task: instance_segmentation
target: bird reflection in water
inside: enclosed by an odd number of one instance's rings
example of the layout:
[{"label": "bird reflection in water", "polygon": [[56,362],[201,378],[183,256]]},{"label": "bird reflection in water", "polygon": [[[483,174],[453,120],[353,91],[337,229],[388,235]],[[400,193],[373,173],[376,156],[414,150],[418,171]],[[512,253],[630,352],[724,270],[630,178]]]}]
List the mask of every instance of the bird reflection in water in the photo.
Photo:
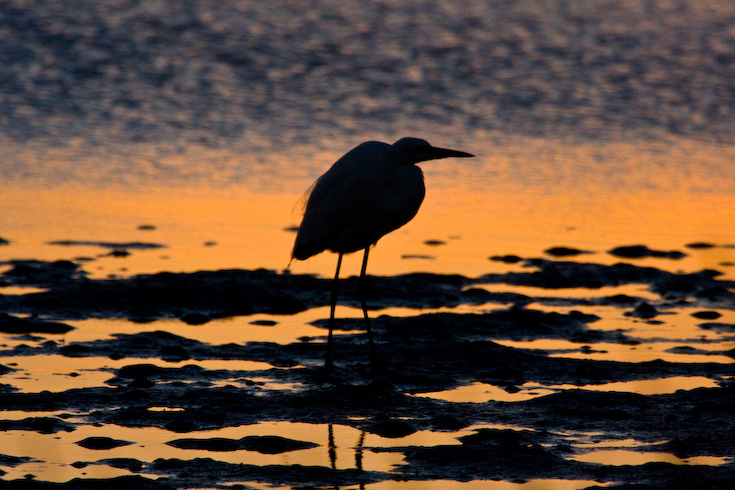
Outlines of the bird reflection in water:
[{"label": "bird reflection in water", "polygon": [[[334,437],[333,424],[328,424],[328,452],[330,464],[332,470],[337,470],[337,448]],[[355,451],[355,467],[359,472],[363,472],[363,448],[365,437],[365,431],[361,431]],[[364,483],[359,483],[359,490],[364,490]],[[338,490],[339,486],[334,486],[333,489]]]}]

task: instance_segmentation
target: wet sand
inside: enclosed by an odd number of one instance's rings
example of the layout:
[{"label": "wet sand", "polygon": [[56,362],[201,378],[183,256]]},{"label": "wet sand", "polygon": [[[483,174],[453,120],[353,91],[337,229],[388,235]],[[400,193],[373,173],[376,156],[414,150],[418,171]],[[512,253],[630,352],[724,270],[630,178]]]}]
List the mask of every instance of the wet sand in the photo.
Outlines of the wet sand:
[{"label": "wet sand", "polygon": [[[379,368],[371,373],[353,277],[343,280],[343,301],[356,313],[338,321],[334,373],[322,369],[330,281],[316,276],[261,270],[227,270],[135,275],[126,278],[90,279],[81,262],[10,261],[0,279],[6,291],[37,288],[34,293],[0,295],[0,330],[8,335],[2,348],[1,425],[8,435],[59,437],[86,450],[83,458],[67,464],[81,473],[70,483],[82,488],[258,488],[266,484],[278,487],[383,488],[422,488],[422,483],[445,481],[448,486],[494,479],[517,484],[548,481],[562,488],[727,488],[735,476],[735,386],[734,382],[735,283],[712,270],[681,274],[635,263],[642,256],[656,256],[663,261],[677,260],[668,252],[637,245],[608,251],[620,262],[606,265],[579,261],[585,254],[570,247],[549,249],[546,258],[493,257],[513,271],[474,277],[423,273],[370,277],[370,302],[379,351]],[[74,389],[25,390],[12,377],[23,372],[23,358],[91,360],[95,367],[66,374],[70,378],[101,374],[101,382]],[[288,340],[215,343],[190,338],[186,329],[224,329],[227,322],[246,320],[245,329],[279,331],[292,318],[316,311],[309,333]],[[56,488],[68,480],[39,476],[20,478],[15,469],[44,460],[41,455],[16,449],[0,455],[3,488]],[[137,332],[109,334],[93,340],[66,341],[87,322],[116,321],[141,327]],[[669,329],[686,317],[700,334],[683,338]],[[605,351],[625,348],[630,356],[606,360]],[[717,245],[700,243],[685,249],[690,256]],[[640,387],[649,380],[659,381],[652,391]],[[612,316],[630,328],[613,328]],[[299,454],[320,454],[314,459],[299,459]],[[663,333],[642,334],[648,327]]]}]

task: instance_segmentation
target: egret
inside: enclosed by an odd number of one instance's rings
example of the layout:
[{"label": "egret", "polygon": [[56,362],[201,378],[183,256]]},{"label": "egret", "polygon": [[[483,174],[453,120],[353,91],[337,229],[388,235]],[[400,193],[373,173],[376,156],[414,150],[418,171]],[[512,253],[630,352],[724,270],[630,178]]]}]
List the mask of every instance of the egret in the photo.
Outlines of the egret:
[{"label": "egret", "polygon": [[451,157],[474,157],[470,153],[432,146],[426,140],[406,137],[391,144],[374,141],[362,143],[337,160],[312,186],[292,251],[292,259],[303,260],[327,250],[338,254],[336,271],[332,282],[329,327],[325,364],[326,369],[332,369],[332,342],[335,311],[339,289],[339,274],[343,255],[364,250],[358,286],[358,293],[363,312],[369,342],[371,369],[376,366],[376,352],[366,305],[365,277],[370,247],[386,234],[408,223],[417,213],[425,195],[423,173],[416,163]]}]

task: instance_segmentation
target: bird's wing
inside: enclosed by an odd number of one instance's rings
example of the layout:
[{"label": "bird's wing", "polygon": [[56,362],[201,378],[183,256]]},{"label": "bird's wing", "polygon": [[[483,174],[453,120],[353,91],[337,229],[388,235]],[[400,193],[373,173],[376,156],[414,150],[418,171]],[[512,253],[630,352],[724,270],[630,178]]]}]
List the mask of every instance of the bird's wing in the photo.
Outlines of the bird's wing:
[{"label": "bird's wing", "polygon": [[303,217],[310,197],[318,181],[318,178],[299,198],[294,204],[292,211],[292,216],[298,216]]},{"label": "bird's wing", "polygon": [[[368,184],[367,180],[369,176],[379,170],[383,154],[391,146],[385,143],[372,141],[363,143],[352,149],[333,164],[331,168],[316,181],[311,189],[307,206],[318,206],[329,196],[337,195],[353,190],[363,184]],[[343,206],[347,198],[342,201]]]},{"label": "bird's wing", "polygon": [[360,145],[339,159],[328,171],[317,180],[309,196],[304,215],[294,246],[293,256],[298,259],[307,258],[328,249],[350,252],[368,245],[359,245],[353,250],[344,249],[345,234],[355,236],[355,230],[362,229],[369,220],[382,184],[382,174],[380,170],[381,155],[389,145],[376,142],[368,142]]}]

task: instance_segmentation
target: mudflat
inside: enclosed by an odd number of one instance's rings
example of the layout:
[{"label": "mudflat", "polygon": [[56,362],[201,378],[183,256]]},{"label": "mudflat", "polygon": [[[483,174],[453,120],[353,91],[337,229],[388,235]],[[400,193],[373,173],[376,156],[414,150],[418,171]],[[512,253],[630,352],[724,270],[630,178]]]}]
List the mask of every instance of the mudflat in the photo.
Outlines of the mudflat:
[{"label": "mudflat", "polygon": [[[139,275],[124,278],[92,279],[73,261],[10,261],[0,279],[6,288],[36,288],[34,293],[0,295],[0,330],[7,333],[3,347],[0,407],[7,416],[0,423],[5,432],[0,465],[11,471],[40,460],[39,454],[21,454],[7,442],[19,434],[61,438],[88,451],[85,458],[61,463],[80,472],[70,483],[87,488],[163,488],[277,486],[378,488],[428,480],[525,482],[550,479],[567,488],[603,487],[610,488],[724,488],[735,476],[735,395],[734,334],[735,283],[713,270],[682,274],[636,265],[630,254],[647,250],[665,261],[677,258],[639,246],[610,250],[622,260],[613,266],[582,262],[583,251],[550,249],[548,258],[494,257],[495,262],[519,265],[513,271],[476,277],[422,273],[369,278],[370,300],[379,356],[378,366],[371,369],[362,318],[356,313],[338,320],[334,371],[322,368],[327,320],[309,321],[310,334],[288,340],[215,343],[189,338],[190,329],[225,329],[240,321],[243,329],[277,333],[289,320],[329,305],[329,279],[265,270],[227,270]],[[71,389],[24,390],[22,378],[36,376],[22,361],[34,358],[70,368],[59,379],[102,374],[102,381]],[[110,332],[90,340],[66,341],[64,336],[98,320],[139,327],[139,331]],[[38,475],[22,478],[7,473],[0,486],[11,488],[56,488],[70,481]],[[356,277],[343,280],[344,302],[356,308]],[[89,359],[93,367],[74,371],[74,360]],[[102,479],[86,476],[94,468],[111,470]],[[686,323],[699,334],[685,334],[677,325]],[[690,255],[706,247],[689,247]],[[158,434],[152,443],[145,431]]]}]

